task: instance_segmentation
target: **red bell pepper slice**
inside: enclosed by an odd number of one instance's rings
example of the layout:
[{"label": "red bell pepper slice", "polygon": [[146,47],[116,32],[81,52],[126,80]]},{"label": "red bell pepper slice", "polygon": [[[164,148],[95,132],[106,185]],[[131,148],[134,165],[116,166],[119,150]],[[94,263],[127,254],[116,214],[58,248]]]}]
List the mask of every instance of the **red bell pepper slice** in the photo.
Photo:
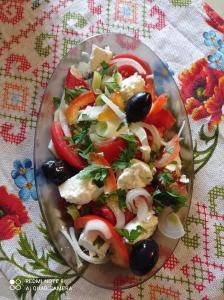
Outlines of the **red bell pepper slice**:
[{"label": "red bell pepper slice", "polygon": [[175,124],[176,120],[172,114],[167,110],[163,108],[159,111],[159,112],[150,116],[150,114],[146,116],[144,122],[154,125],[158,130],[164,134],[166,132]]},{"label": "red bell pepper slice", "polygon": [[93,104],[95,101],[95,94],[91,91],[89,91],[77,97],[73,100],[72,101],[66,111],[66,119],[68,124],[71,125],[76,121],[79,111],[84,108],[88,105]]},{"label": "red bell pepper slice", "polygon": [[147,74],[151,74],[152,73],[150,68],[149,67],[143,60],[136,56],[132,54],[117,54],[119,55],[115,55],[113,58],[113,60],[121,58],[126,58],[134,60],[138,63],[140,64]]},{"label": "red bell pepper slice", "polygon": [[[109,168],[109,174],[105,180],[104,185],[105,189],[105,193],[110,193],[118,189],[117,188],[116,178],[112,170],[112,168]],[[89,155],[89,159],[91,163],[94,163],[99,165],[110,166],[110,165],[106,159],[102,156],[96,153],[90,153]]]},{"label": "red bell pepper slice", "polygon": [[81,217],[77,218],[74,222],[74,225],[76,229],[80,229],[84,228],[87,222],[90,221],[95,220],[99,220],[105,223],[108,227],[110,231],[112,236],[110,240],[109,241],[111,244],[111,249],[110,258],[113,263],[121,267],[127,268],[129,264],[129,256],[128,249],[124,242],[123,238],[116,232],[112,224],[108,221],[100,217],[93,215],[89,215]]},{"label": "red bell pepper slice", "polygon": [[90,89],[90,87],[88,83],[82,78],[75,77],[71,72],[69,68],[67,75],[65,79],[65,83],[64,84],[65,88],[71,89],[79,87],[83,87],[87,89]]},{"label": "red bell pepper slice", "polygon": [[74,151],[74,147],[72,147],[68,146],[68,142],[64,139],[64,133],[61,126],[60,122],[53,122],[51,128],[51,133],[52,141],[57,152],[59,156],[69,163],[72,166],[80,170],[84,168],[85,167],[85,163],[83,159],[76,153]]},{"label": "red bell pepper slice", "polygon": [[179,154],[180,153],[180,149],[179,136],[177,135],[175,135],[166,145],[164,149],[164,151],[161,158],[158,160],[156,160],[154,164],[155,164],[156,168],[161,168],[172,162]]},{"label": "red bell pepper slice", "polygon": [[157,114],[157,113],[161,111],[161,110],[167,102],[168,98],[165,94],[161,94],[155,101],[155,102],[152,103],[152,106],[148,114],[148,118],[151,118],[149,117]]},{"label": "red bell pepper slice", "polygon": [[123,139],[119,138],[115,139],[115,140],[98,145],[96,145],[96,148],[97,152],[103,152],[105,158],[109,163],[110,164],[115,160],[117,160],[120,156],[121,152],[125,149],[126,145],[125,141]]},{"label": "red bell pepper slice", "polygon": [[123,65],[118,67],[118,71],[122,76],[123,79],[127,78],[133,75],[137,72],[138,74],[138,70],[132,66],[128,65]]}]

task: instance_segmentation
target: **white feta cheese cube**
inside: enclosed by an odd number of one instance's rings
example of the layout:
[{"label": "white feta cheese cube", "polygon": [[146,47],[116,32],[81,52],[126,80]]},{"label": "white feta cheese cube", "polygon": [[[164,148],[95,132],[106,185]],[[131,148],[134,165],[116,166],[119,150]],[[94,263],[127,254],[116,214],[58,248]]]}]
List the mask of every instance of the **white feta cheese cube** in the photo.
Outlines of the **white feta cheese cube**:
[{"label": "white feta cheese cube", "polygon": [[110,63],[110,62],[112,58],[112,52],[111,52],[109,47],[104,48],[106,49],[101,48],[96,45],[93,45],[89,63],[90,71],[95,71],[101,64],[104,60],[106,63]]},{"label": "white feta cheese cube", "polygon": [[122,98],[126,101],[131,97],[137,93],[140,92],[144,92],[145,84],[145,82],[143,78],[137,73],[135,73],[135,74],[123,80],[121,84],[121,92]]}]

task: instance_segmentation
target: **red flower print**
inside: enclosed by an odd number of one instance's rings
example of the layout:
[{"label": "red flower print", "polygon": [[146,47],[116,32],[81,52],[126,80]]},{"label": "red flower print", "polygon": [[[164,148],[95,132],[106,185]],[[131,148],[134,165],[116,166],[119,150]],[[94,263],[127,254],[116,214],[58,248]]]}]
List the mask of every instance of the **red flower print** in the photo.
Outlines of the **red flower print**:
[{"label": "red flower print", "polygon": [[206,21],[210,26],[219,31],[222,33],[224,33],[224,19],[219,16],[211,7],[211,6],[206,3],[204,3],[203,7],[206,13],[209,18],[210,19],[206,19]]},{"label": "red flower print", "polygon": [[218,125],[220,122],[224,113],[223,111],[224,105],[224,75],[223,77],[219,79],[219,82],[217,87],[215,87],[214,95],[208,99],[205,103],[205,107],[208,112],[211,116],[208,126],[211,128],[215,125]]},{"label": "red flower print", "polygon": [[1,3],[0,6],[0,21],[2,21],[4,23],[12,24],[14,25],[20,21],[23,17],[23,13],[24,9],[22,5],[22,3],[25,1],[23,0],[12,0],[8,1],[3,1],[2,5]]},{"label": "red flower print", "polygon": [[180,85],[181,89],[180,90],[182,98],[185,104],[186,109],[188,114],[191,114],[193,119],[196,120],[202,119],[211,116],[209,123],[209,127],[211,130],[212,124],[216,124],[210,120],[212,119],[211,113],[206,104],[215,93],[219,87],[219,80],[224,76],[224,72],[214,69],[210,67],[208,62],[204,57],[195,62],[191,67],[191,68],[186,70],[179,75]]},{"label": "red flower print", "polygon": [[25,224],[30,222],[26,208],[17,196],[13,194],[8,194],[6,187],[2,186],[0,188],[0,240],[5,240],[10,239],[16,234],[17,234],[21,232],[21,226]]}]

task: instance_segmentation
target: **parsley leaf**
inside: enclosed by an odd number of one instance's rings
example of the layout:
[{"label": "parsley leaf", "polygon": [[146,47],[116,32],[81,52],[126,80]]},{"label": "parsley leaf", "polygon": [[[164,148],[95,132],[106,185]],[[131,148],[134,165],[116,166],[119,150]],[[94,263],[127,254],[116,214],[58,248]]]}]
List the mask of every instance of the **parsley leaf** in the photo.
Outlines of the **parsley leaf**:
[{"label": "parsley leaf", "polygon": [[179,191],[174,187],[169,190],[162,190],[158,189],[154,192],[153,196],[153,200],[155,204],[157,213],[161,212],[166,206],[171,206],[174,211],[178,211],[181,207],[183,207],[187,205],[187,198],[179,193]]},{"label": "parsley leaf", "polygon": [[132,243],[133,242],[144,232],[145,232],[145,229],[141,226],[139,225],[135,228],[137,229],[131,229],[133,230],[129,231],[126,229],[115,228],[115,229],[121,236],[125,237],[128,241]]},{"label": "parsley leaf", "polygon": [[120,87],[118,83],[113,81],[107,81],[109,82],[105,82],[105,86],[107,89],[109,93],[117,92],[120,91]]},{"label": "parsley leaf", "polygon": [[170,185],[170,184],[175,182],[175,180],[171,173],[167,170],[167,172],[165,169],[165,171],[158,174],[157,178],[159,182],[161,182],[164,187],[165,188]]},{"label": "parsley leaf", "polygon": [[67,207],[67,213],[71,216],[73,220],[77,219],[80,215],[78,210],[75,205],[70,205],[68,206]]},{"label": "parsley leaf", "polygon": [[102,70],[101,68],[100,73],[103,78],[104,75],[108,75],[109,73],[109,64],[104,61],[101,63]]},{"label": "parsley leaf", "polygon": [[61,98],[57,97],[53,97],[53,101],[55,108],[58,108],[59,107],[61,102]]},{"label": "parsley leaf", "polygon": [[81,157],[87,160],[88,160],[89,156],[89,153],[94,152],[94,145],[90,140],[90,143],[88,145],[80,146],[76,151]]},{"label": "parsley leaf", "polygon": [[72,89],[65,88],[65,102],[68,104],[70,104],[73,99],[86,92],[87,91],[88,91],[87,89],[83,87],[81,87]]},{"label": "parsley leaf", "polygon": [[99,196],[96,202],[97,206],[99,207],[103,205],[113,196],[117,196],[118,198],[118,202],[120,210],[121,209],[128,207],[126,205],[126,191],[123,189],[117,189],[117,190],[107,194],[103,194]]},{"label": "parsley leaf", "polygon": [[127,142],[127,143],[126,147],[117,160],[113,161],[112,166],[113,170],[115,171],[118,169],[123,169],[128,167],[129,165],[130,167],[130,160],[134,158],[137,150],[137,143],[134,136],[132,135],[125,134],[120,136]]},{"label": "parsley leaf", "polygon": [[110,167],[101,165],[93,164],[88,166],[79,173],[78,172],[77,178],[84,180],[88,180],[93,179],[91,180],[103,182],[107,177],[109,174],[109,168]]}]

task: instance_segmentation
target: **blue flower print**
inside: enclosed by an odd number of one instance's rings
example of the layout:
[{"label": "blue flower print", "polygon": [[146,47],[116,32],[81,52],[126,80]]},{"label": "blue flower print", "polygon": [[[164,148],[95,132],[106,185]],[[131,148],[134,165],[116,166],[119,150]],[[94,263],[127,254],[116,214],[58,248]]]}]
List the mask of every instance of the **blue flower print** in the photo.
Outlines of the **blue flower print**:
[{"label": "blue flower print", "polygon": [[25,175],[20,175],[15,178],[14,181],[16,185],[20,190],[18,194],[19,194],[20,199],[23,201],[27,201],[30,197],[31,196],[33,200],[37,200],[37,194],[35,185],[34,174],[34,170],[31,168],[27,169]]},{"label": "blue flower print", "polygon": [[208,58],[210,67],[214,69],[223,70],[224,68],[224,61],[223,57],[221,53],[218,52],[213,55],[209,55]]},{"label": "blue flower print", "polygon": [[22,201],[27,201],[30,197],[34,200],[37,200],[37,194],[35,185],[34,174],[34,170],[32,167],[32,162],[30,159],[26,159],[22,162],[16,159],[13,163],[14,168],[11,173],[12,178],[13,178],[16,185],[20,190],[19,191],[19,196]]},{"label": "blue flower print", "polygon": [[20,175],[25,175],[27,171],[28,168],[29,170],[32,166],[32,163],[30,159],[25,159],[23,162],[23,163],[18,160],[15,160],[13,163],[14,169],[11,173],[12,178],[14,179]]},{"label": "blue flower print", "polygon": [[204,32],[203,34],[204,40],[204,44],[207,46],[216,46],[214,47],[218,46],[218,39],[215,32],[213,31],[209,31],[211,32]]},{"label": "blue flower print", "polygon": [[223,55],[224,53],[224,40],[219,40],[218,43],[219,47],[218,49]]}]

